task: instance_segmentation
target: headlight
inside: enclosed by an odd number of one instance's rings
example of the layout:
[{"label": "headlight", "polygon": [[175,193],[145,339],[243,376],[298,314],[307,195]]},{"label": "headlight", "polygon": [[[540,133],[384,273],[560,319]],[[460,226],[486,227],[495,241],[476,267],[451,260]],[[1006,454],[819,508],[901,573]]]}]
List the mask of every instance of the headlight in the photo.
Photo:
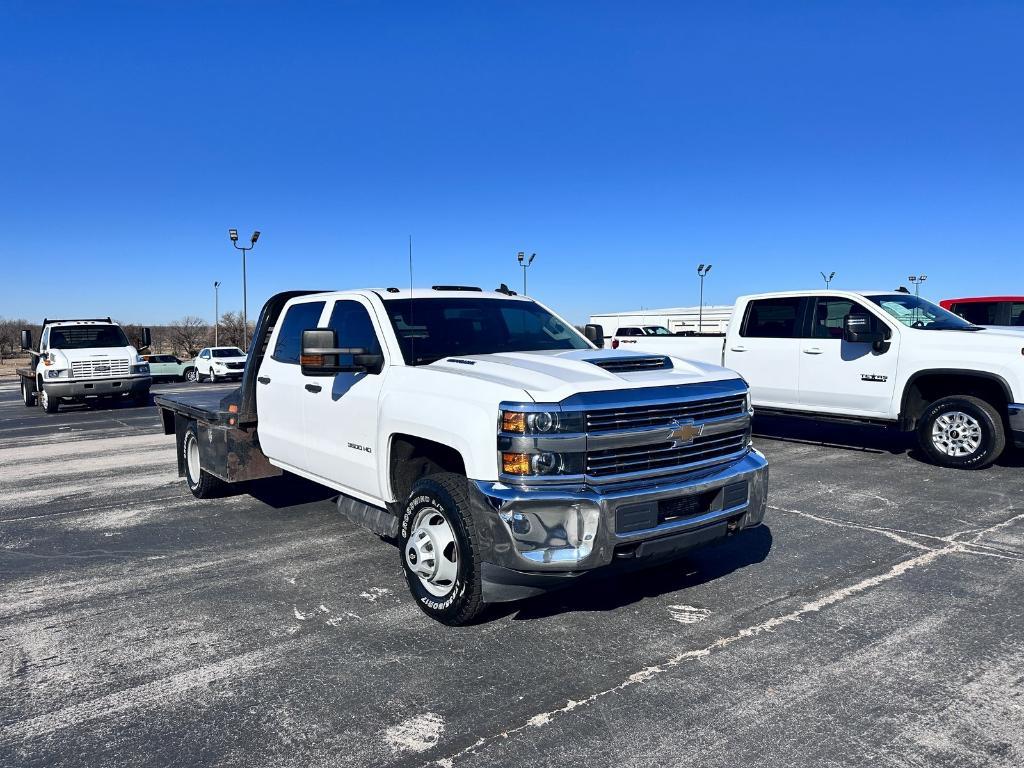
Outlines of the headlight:
[{"label": "headlight", "polygon": [[535,411],[503,410],[501,416],[501,431],[508,434],[519,435],[539,435],[581,433],[583,429],[583,418],[581,412],[567,411]]},{"label": "headlight", "polygon": [[583,473],[583,459],[582,454],[574,453],[560,453],[545,451],[530,453],[509,452],[505,451],[501,453],[502,461],[502,472],[507,475],[526,476],[573,475]]},{"label": "headlight", "polygon": [[49,379],[66,378],[70,372],[66,369],[60,369],[56,370],[50,369],[46,371],[46,378]]},{"label": "headlight", "polygon": [[498,427],[497,443],[501,475],[518,477],[558,477],[584,474],[584,417],[581,411],[563,410],[556,406],[540,406],[530,403],[502,403]]},{"label": "headlight", "polygon": [[150,368],[148,363],[142,363],[144,364],[135,365],[131,366],[131,374],[150,374]]}]

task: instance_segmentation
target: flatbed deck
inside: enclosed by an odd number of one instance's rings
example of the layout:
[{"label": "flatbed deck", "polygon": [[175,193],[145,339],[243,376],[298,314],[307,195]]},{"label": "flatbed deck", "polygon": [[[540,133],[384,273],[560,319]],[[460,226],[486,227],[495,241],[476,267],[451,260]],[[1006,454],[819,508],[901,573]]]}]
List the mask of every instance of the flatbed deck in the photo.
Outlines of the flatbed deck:
[{"label": "flatbed deck", "polygon": [[237,406],[240,398],[240,387],[225,394],[224,392],[198,390],[194,392],[159,394],[154,397],[154,401],[157,407],[161,408],[212,424],[228,423],[231,413],[228,408],[233,404]]}]

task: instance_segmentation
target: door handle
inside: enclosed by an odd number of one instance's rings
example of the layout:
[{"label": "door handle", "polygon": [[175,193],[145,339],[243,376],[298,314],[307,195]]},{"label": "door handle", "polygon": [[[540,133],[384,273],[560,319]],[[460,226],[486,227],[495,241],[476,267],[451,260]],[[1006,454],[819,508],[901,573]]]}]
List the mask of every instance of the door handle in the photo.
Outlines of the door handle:
[{"label": "door handle", "polygon": [[809,354],[814,355],[821,354],[823,350],[819,347],[811,347],[809,348],[805,348],[802,350],[805,354]]},{"label": "door handle", "polygon": [[262,384],[269,384],[271,381],[270,377],[260,376],[258,378],[257,376],[257,381]]},{"label": "door handle", "polygon": [[313,393],[318,393],[322,390],[322,386],[317,384],[305,384],[306,391]]},{"label": "door handle", "polygon": [[730,347],[730,351],[738,352],[742,352],[746,351],[746,347],[744,346],[732,346],[734,347]]}]

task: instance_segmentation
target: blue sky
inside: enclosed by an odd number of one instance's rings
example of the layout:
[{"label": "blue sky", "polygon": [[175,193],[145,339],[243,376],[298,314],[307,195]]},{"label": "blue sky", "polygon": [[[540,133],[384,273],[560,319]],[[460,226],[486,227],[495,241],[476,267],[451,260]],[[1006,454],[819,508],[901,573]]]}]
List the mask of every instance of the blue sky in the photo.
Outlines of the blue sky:
[{"label": "blue sky", "polygon": [[704,294],[708,303],[729,303],[738,293],[817,286],[819,270],[838,271],[835,287],[894,287],[913,271],[930,275],[924,293],[931,297],[1024,291],[1024,4],[1017,2],[686,3],[516,2],[191,3],[187,2],[5,3],[0,24],[0,316],[99,314],[155,324],[193,313],[212,318],[212,280],[222,280],[221,309],[241,307],[240,263],[227,238],[228,227],[264,232],[249,262],[250,314],[277,289],[407,285],[406,237],[414,236],[416,283],[522,284],[514,253],[536,251],[529,292],[577,322],[594,312],[697,303],[696,263],[714,263]]}]

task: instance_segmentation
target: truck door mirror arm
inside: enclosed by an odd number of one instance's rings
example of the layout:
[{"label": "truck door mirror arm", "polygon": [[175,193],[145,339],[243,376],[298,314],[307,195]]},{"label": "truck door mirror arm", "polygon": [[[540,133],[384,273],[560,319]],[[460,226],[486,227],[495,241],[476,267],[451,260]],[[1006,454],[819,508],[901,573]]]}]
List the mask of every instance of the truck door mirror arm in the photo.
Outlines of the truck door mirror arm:
[{"label": "truck door mirror arm", "polygon": [[[383,367],[384,355],[370,353],[364,348],[338,348],[337,343],[337,333],[333,329],[319,328],[303,330],[300,364],[302,374],[308,376],[331,376],[338,373],[353,372],[364,372],[372,374],[379,374]],[[351,356],[351,363],[341,361],[342,356]]]}]

